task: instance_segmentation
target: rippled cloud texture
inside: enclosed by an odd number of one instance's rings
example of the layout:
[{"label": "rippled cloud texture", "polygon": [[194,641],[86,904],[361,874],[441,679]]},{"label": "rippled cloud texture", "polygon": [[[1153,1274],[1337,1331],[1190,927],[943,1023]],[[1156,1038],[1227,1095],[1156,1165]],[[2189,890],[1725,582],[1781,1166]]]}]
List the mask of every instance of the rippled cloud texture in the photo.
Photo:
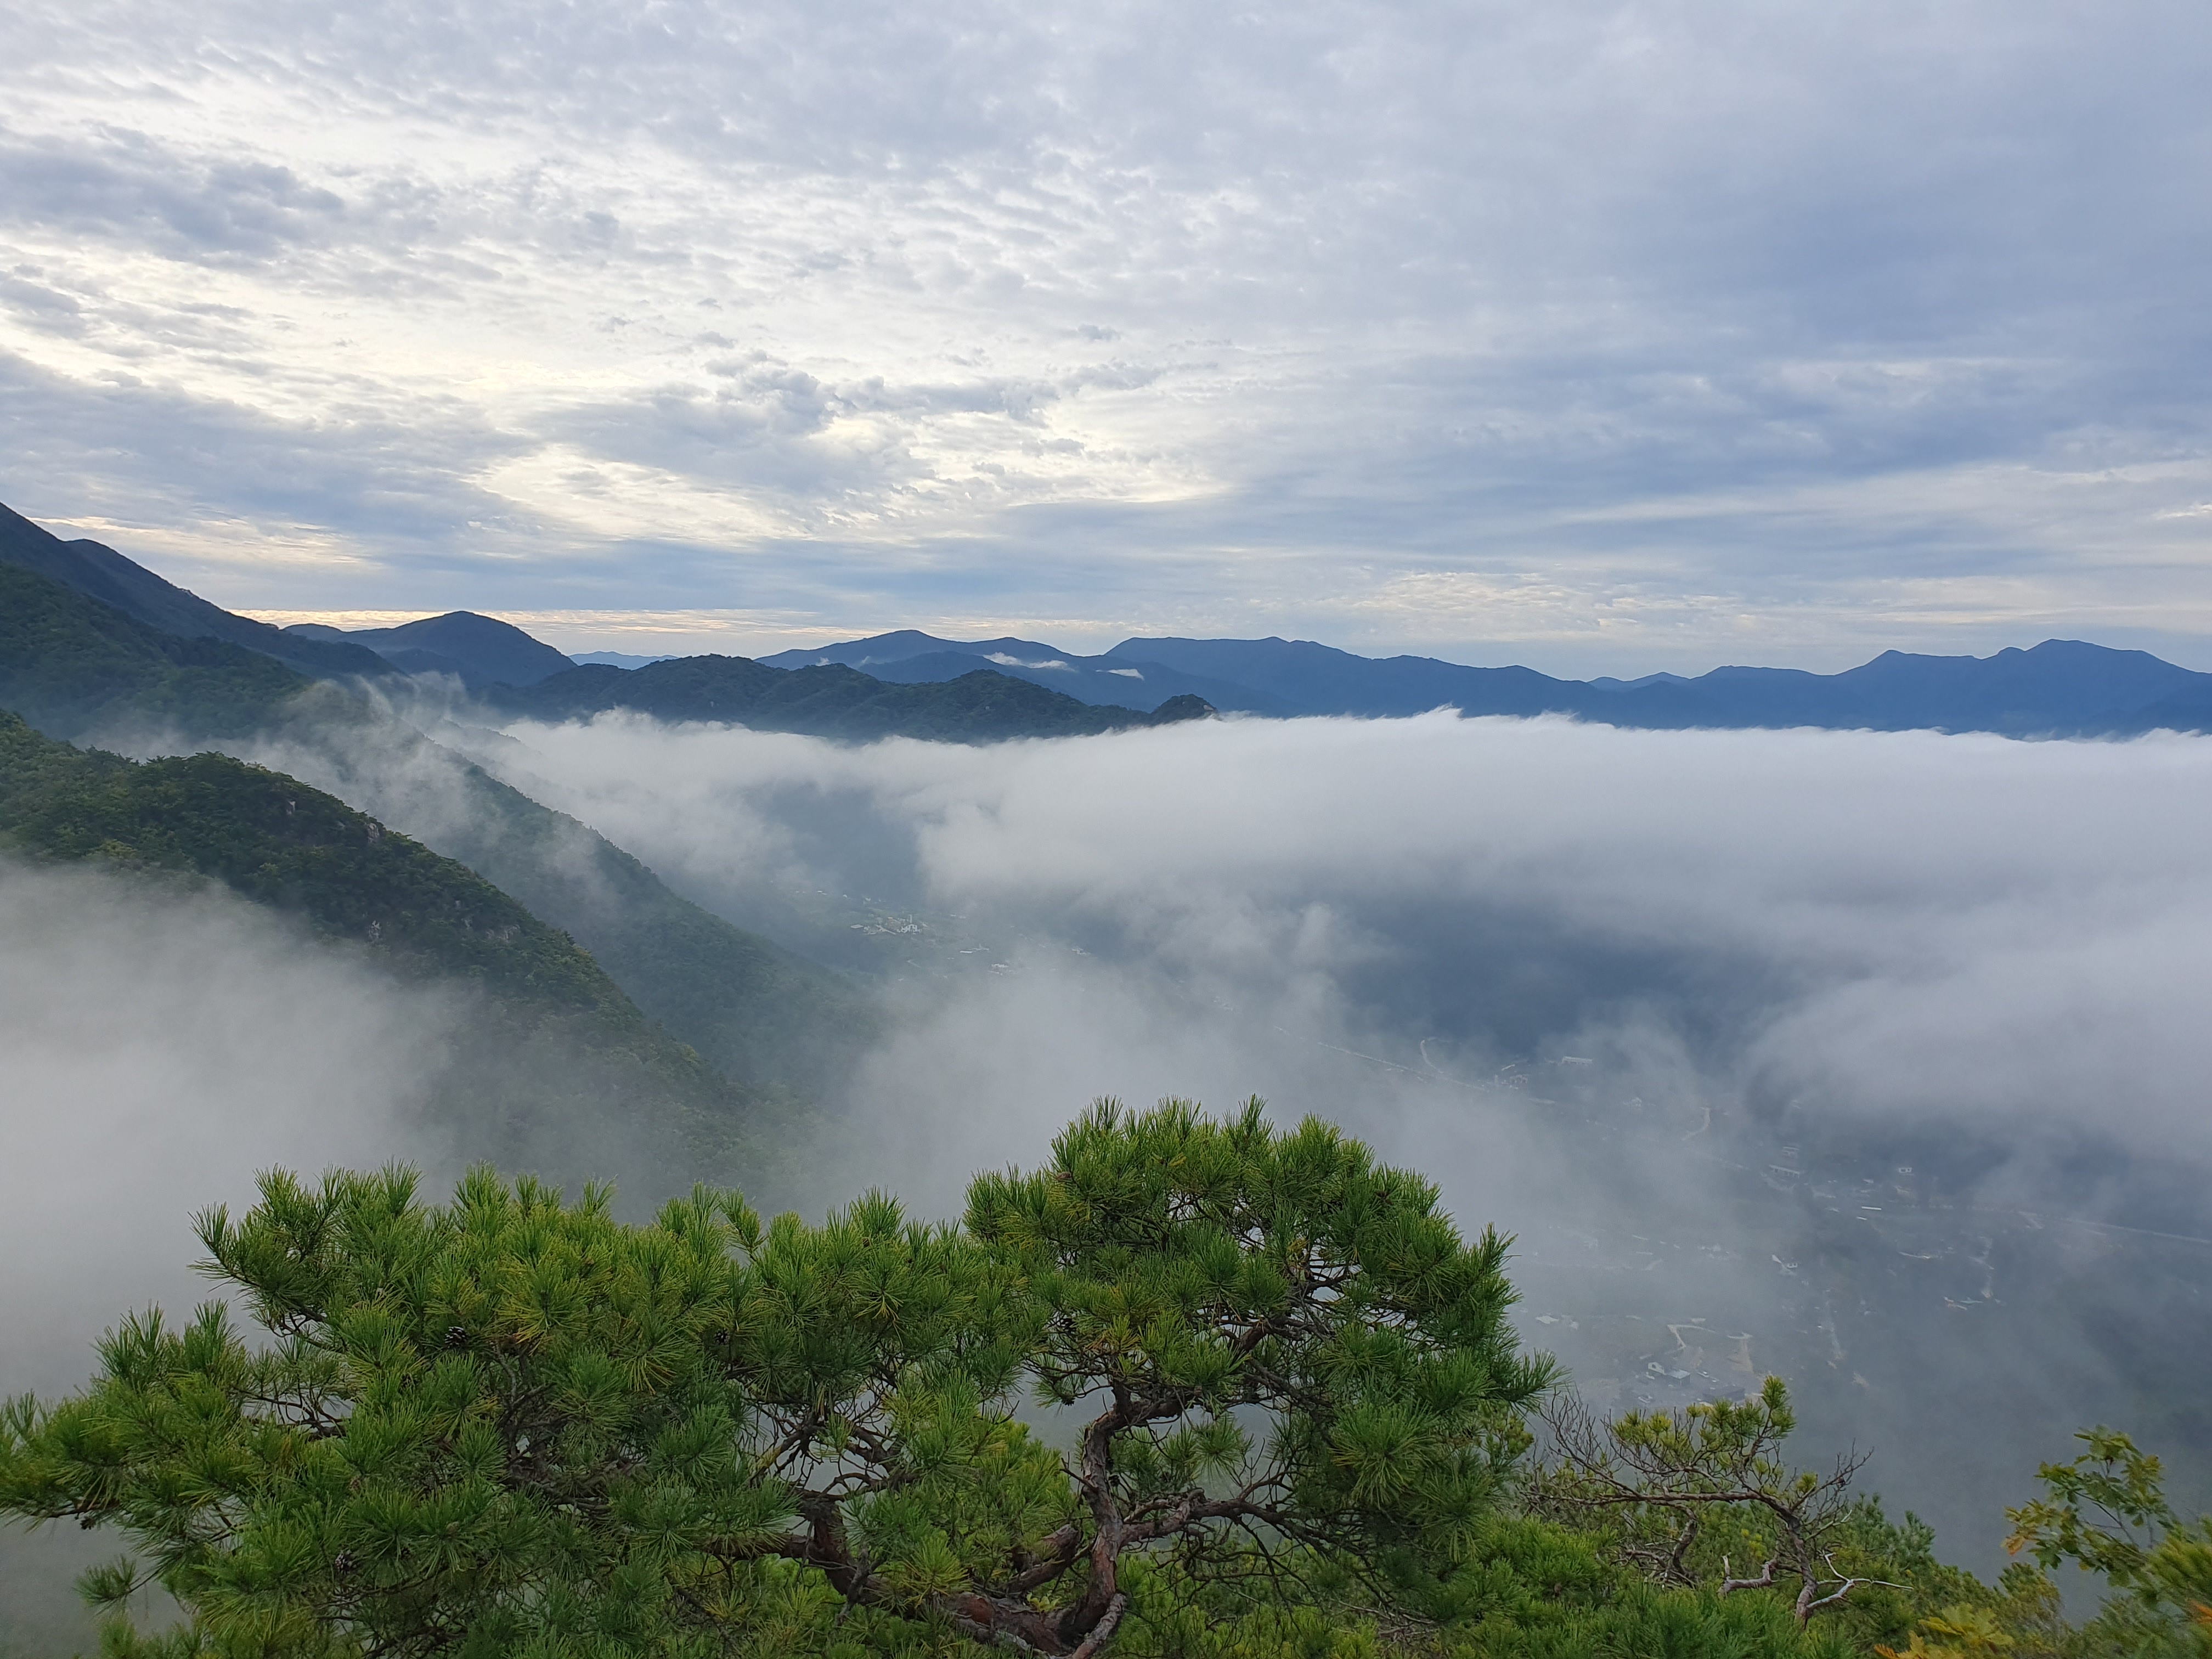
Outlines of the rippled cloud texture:
[{"label": "rippled cloud texture", "polygon": [[1743,3],[1191,9],[996,5],[420,10],[31,1],[0,18],[12,94],[0,118],[0,379],[12,506],[110,539],[237,607],[482,609],[543,619],[562,644],[750,649],[898,623],[1027,632],[1097,647],[1128,631],[1315,634],[1354,647],[1425,647],[1583,671],[1759,659],[1835,667],[1887,644],[1982,647],[2061,633],[2154,646],[2205,666],[2212,475],[2204,311],[2212,16],[2185,0],[1780,9]]}]

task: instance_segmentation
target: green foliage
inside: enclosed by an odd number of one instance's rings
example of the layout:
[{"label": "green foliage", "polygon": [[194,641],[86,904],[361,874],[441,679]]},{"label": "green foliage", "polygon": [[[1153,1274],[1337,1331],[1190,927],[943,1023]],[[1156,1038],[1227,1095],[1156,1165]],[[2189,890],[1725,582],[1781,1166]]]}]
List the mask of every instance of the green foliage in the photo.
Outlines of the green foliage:
[{"label": "green foliage", "polygon": [[[967,1219],[974,1236],[1019,1261],[1053,1310],[1030,1365],[1043,1400],[1094,1411],[1078,1443],[1077,1477],[1097,1534],[1176,1540],[1186,1571],[1203,1576],[1221,1536],[1277,1537],[1376,1571],[1399,1557],[1447,1559],[1464,1530],[1491,1505],[1518,1442],[1513,1413],[1551,1381],[1549,1364],[1521,1355],[1504,1316],[1514,1297],[1503,1272],[1506,1241],[1489,1231],[1470,1247],[1437,1208],[1436,1188],[1417,1175],[1375,1164],[1364,1146],[1314,1119],[1286,1136],[1272,1128],[1255,1100],[1232,1122],[1212,1122],[1181,1101],[1134,1117],[1104,1102],[1056,1140],[1052,1167],[1029,1176],[985,1176],[972,1187]],[[1085,1596],[1099,1610],[1115,1592],[1112,1575],[1094,1561]]]},{"label": "green foliage", "polygon": [[310,682],[258,652],[212,639],[188,639],[160,631],[33,571],[0,562],[0,706],[21,711],[47,727],[76,732],[120,720],[177,726],[204,735],[238,735],[262,729]]},{"label": "green foliage", "polygon": [[2184,1521],[2165,1497],[2160,1460],[2139,1449],[2128,1436],[2100,1426],[2076,1436],[2087,1449],[2068,1464],[2045,1464],[2039,1471],[2045,1495],[2008,1513],[2015,1528],[2007,1547],[2028,1553],[2047,1571],[2069,1561],[2104,1579],[2118,1595],[2084,1636],[2119,1644],[2114,1650],[2148,1655],[2212,1656],[2212,1516]]},{"label": "green foliage", "polygon": [[[2206,1527],[2172,1516],[2154,1460],[2103,1430],[2014,1516],[2022,1550],[2089,1565],[2124,1592],[2096,1621],[2068,1628],[2049,1577],[2022,1562],[1991,1587],[1936,1561],[1930,1532],[1778,1457],[1791,1413],[1779,1385],[1684,1414],[1630,1413],[1525,1473],[1516,1413],[1553,1380],[1510,1337],[1502,1239],[1462,1240],[1425,1182],[1318,1121],[1279,1131],[1253,1103],[1225,1122],[1173,1101],[1135,1115],[1104,1102],[1060,1136],[1044,1168],[978,1177],[962,1226],[920,1224],[874,1194],[812,1225],[702,1187],[642,1226],[618,1221],[603,1188],[568,1203],[543,1184],[474,1171],[444,1206],[423,1203],[410,1172],[265,1176],[252,1211],[199,1217],[207,1262],[253,1326],[213,1303],[179,1326],[150,1311],[112,1330],[85,1392],[0,1410],[0,1515],[117,1527],[133,1553],[84,1576],[113,1659],[355,1659],[355,1656],[775,1656],[978,1659],[986,1647],[1134,1659],[2098,1659],[2203,1653]],[[1732,1579],[1704,1559],[1745,1528],[1780,1547],[1794,1525],[1820,1545],[1824,1582],[1852,1584],[1819,1620],[1772,1573]],[[121,1609],[153,1582],[185,1605],[190,1622],[158,1636],[135,1632]]]},{"label": "green foliage", "polygon": [[1882,1581],[1838,1565],[1837,1552],[1856,1515],[1849,1488],[1862,1459],[1844,1456],[1826,1476],[1795,1468],[1779,1455],[1782,1443],[1796,1427],[1786,1385],[1771,1376],[1745,1400],[1703,1401],[1677,1412],[1636,1412],[1601,1423],[1575,1396],[1561,1395],[1546,1404],[1553,1454],[1531,1480],[1530,1495],[1539,1509],[1604,1534],[1613,1550],[1661,1584],[1709,1587],[1719,1597],[1790,1583],[1794,1589],[1793,1615],[1802,1626],[1818,1613],[1842,1607],[1861,1589]]},{"label": "green foliage", "polygon": [[1965,1597],[1927,1613],[1898,1647],[1882,1642],[1873,1648],[1879,1659],[2083,1659],[2136,1651],[2132,1647],[2109,1648],[2095,1638],[2066,1626],[2056,1588],[2043,1575],[2017,1565],[2008,1569],[1996,1594],[1974,1585]]},{"label": "green foliage", "polygon": [[[1257,1583],[1300,1586],[1290,1604],[1245,1619],[1248,1652],[1345,1653],[1313,1587],[1385,1581],[1390,1557],[1443,1559],[1497,1493],[1498,1413],[1547,1380],[1504,1331],[1501,1241],[1465,1245],[1436,1210],[1434,1189],[1317,1123],[1279,1134],[1251,1109],[1227,1126],[1176,1104],[1139,1117],[1102,1107],[1061,1139],[1047,1170],[979,1180],[968,1229],[919,1225],[873,1194],[813,1227],[787,1215],[766,1226],[736,1197],[701,1189],[645,1227],[615,1221],[603,1191],[567,1206],[544,1187],[473,1174],[445,1207],[422,1205],[407,1173],[268,1178],[251,1213],[200,1218],[210,1262],[268,1334],[250,1340],[216,1304],[175,1329],[149,1313],[113,1332],[92,1388],[58,1406],[15,1401],[0,1433],[0,1511],[119,1525],[143,1563],[95,1575],[88,1589],[114,1602],[151,1575],[192,1612],[194,1650],[228,1654],[701,1652],[744,1648],[773,1628],[784,1651],[922,1651],[1009,1634],[1045,1653],[1097,1652],[1145,1592],[1132,1640],[1170,1640],[1189,1597]],[[1015,1414],[1025,1389],[1073,1403],[1074,1446],[1064,1452]],[[1255,1407],[1276,1423],[1262,1449],[1236,1416]],[[118,1631],[114,1652],[157,1650]]]},{"label": "green foliage", "polygon": [[1420,1616],[1337,1595],[1301,1595],[1300,1586],[1270,1582],[1264,1595],[1231,1583],[1197,1585],[1160,1566],[1133,1571],[1133,1610],[1119,1650],[1165,1659],[1590,1659],[1596,1656],[1666,1656],[1668,1659],[1834,1659],[1859,1651],[1827,1625],[1801,1630],[1785,1605],[1771,1599],[1659,1587],[1605,1558],[1598,1540],[1522,1515],[1498,1510],[1476,1523],[1462,1540],[1464,1559],[1418,1601]]}]

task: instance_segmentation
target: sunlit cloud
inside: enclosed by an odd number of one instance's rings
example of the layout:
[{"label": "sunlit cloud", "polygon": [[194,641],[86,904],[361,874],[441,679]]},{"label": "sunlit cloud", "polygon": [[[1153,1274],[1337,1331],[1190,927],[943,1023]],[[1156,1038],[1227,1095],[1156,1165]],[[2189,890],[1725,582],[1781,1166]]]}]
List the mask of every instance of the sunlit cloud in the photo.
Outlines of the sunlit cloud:
[{"label": "sunlit cloud", "polygon": [[[842,635],[941,617],[1060,619],[1069,649],[1143,631],[1310,634],[1365,648],[1522,654],[1553,669],[1692,664],[1760,647],[1826,661],[1881,643],[1989,647],[2040,629],[2202,654],[2212,622],[2169,601],[2203,582],[2207,332],[2193,291],[2212,245],[2202,191],[2212,26],[2199,8],[1881,4],[1851,16],[1582,3],[1228,14],[1006,8],[660,8],[647,21],[495,6],[438,21],[373,9],[331,18],[239,0],[179,15],[118,0],[14,8],[0,28],[16,77],[0,132],[0,359],[10,457],[0,497],[38,517],[92,524],[230,605],[313,610],[767,610]],[[1897,583],[1935,583],[1957,601],[1899,603]]]}]

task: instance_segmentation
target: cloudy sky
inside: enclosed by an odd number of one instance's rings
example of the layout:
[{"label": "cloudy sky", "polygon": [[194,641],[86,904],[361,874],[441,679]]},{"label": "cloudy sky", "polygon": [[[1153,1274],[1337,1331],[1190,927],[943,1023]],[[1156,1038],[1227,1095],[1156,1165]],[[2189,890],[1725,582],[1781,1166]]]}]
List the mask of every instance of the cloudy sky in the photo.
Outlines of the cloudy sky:
[{"label": "cloudy sky", "polygon": [[1094,650],[1134,632],[1290,635],[1583,672],[1756,661],[1835,668],[1886,647],[1977,652],[2058,635],[2140,645],[2212,669],[2212,12],[2200,0],[1417,3],[1224,8],[1129,4],[574,5],[489,0],[463,9],[23,0],[0,13],[9,93],[0,117],[0,500],[61,529],[106,540],[226,605],[277,615],[496,611],[570,647],[764,650],[897,625],[1030,635]]}]

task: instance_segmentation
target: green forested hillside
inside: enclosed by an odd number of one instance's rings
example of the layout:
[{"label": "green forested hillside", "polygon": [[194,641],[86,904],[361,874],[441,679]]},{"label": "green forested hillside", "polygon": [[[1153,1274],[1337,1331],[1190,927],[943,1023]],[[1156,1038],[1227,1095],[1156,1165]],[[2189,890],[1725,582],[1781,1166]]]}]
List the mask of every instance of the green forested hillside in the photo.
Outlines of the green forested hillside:
[{"label": "green forested hillside", "polygon": [[1175,698],[1153,714],[1086,704],[1057,691],[984,669],[947,682],[910,684],[885,684],[849,667],[832,665],[785,671],[740,657],[705,656],[667,660],[630,671],[591,664],[555,675],[526,689],[498,688],[490,697],[504,712],[562,720],[622,708],[671,720],[716,721],[858,741],[894,737],[974,744],[1019,738],[1086,735],[1172,721],[1210,712],[1196,697]]},{"label": "green forested hillside", "polygon": [[[14,709],[49,735],[143,734],[155,744],[217,742],[282,757],[286,772],[310,775],[336,794],[433,846],[584,944],[629,998],[730,1077],[820,1090],[833,1085],[843,1062],[875,1030],[871,1000],[848,979],[720,919],[670,891],[649,869],[574,820],[549,810],[433,744],[371,698],[304,678],[269,658],[232,643],[169,635],[30,570],[0,563],[0,709]],[[150,815],[154,797],[136,797]]]},{"label": "green forested hillside", "polygon": [[574,1115],[620,1107],[640,1154],[632,1175],[714,1168],[757,1174],[764,1113],[787,1111],[790,1103],[733,1084],[647,1016],[586,950],[478,874],[296,780],[215,752],[141,763],[45,738],[13,714],[0,711],[0,851],[48,861],[93,860],[112,869],[159,877],[204,878],[295,918],[311,933],[357,951],[403,979],[462,992],[467,998],[435,1110],[478,1155],[502,1154],[561,1174]]},{"label": "green forested hillside", "polygon": [[[112,1528],[134,1553],[85,1577],[112,1659],[327,1659],[368,1655],[549,1659],[976,1659],[1008,1652],[1089,1659],[2198,1659],[2212,1656],[2212,1522],[2174,1510],[2155,1460],[2109,1431],[2040,1474],[2045,1495],[2008,1512],[2022,1557],[1992,1585],[1938,1561],[1928,1528],[1850,1491],[1858,1459],[1794,1448],[1788,1389],[1771,1376],[1744,1396],[1600,1420],[1572,1402],[1551,1358],[1520,1346],[1506,1238],[1462,1234],[1419,1171],[1389,1167],[1326,1121],[1276,1126],[1256,1099],[1221,1121],[1179,1100],[1137,1115],[1106,1100],[1057,1138],[1045,1166],[977,1176],[957,1224],[922,1224],[875,1193],[811,1225],[704,1186],[626,1226],[600,1190],[580,1200],[477,1169],[444,1205],[424,1202],[412,1172],[265,1176],[251,1212],[203,1211],[197,1227],[211,1271],[234,1297],[175,1325],[150,1312],[123,1322],[77,1395],[0,1411],[0,1517]],[[2069,1626],[2051,1571],[2086,1565],[2119,1595],[2090,1623]],[[150,1584],[176,1599],[186,1623],[158,1634],[132,1626]]]},{"label": "green forested hillside", "polygon": [[319,932],[361,942],[395,968],[473,980],[504,995],[531,999],[592,1015],[611,1030],[642,1031],[644,1018],[587,953],[478,875],[297,781],[215,752],[138,763],[98,751],[82,751],[38,734],[17,716],[0,710],[0,835],[12,848],[62,859],[88,858],[208,875],[246,897],[300,915]]},{"label": "green forested hillside", "polygon": [[43,575],[15,566],[0,563],[0,707],[15,709],[46,731],[69,735],[125,720],[149,729],[171,725],[196,737],[240,735],[263,727],[309,681],[266,655],[211,638],[189,639],[162,632]]}]

